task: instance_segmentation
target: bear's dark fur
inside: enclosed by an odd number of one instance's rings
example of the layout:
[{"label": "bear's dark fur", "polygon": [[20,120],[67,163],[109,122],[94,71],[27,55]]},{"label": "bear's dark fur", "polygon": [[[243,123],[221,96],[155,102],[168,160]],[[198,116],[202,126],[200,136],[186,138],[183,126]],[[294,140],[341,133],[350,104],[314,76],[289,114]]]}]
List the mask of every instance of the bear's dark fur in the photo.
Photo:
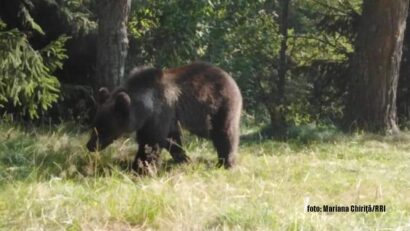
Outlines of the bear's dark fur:
[{"label": "bear's dark fur", "polygon": [[94,122],[94,128],[87,146],[90,151],[104,148],[125,132],[136,131],[139,148],[133,166],[134,171],[140,169],[144,164],[156,161],[162,148],[166,148],[176,162],[188,162],[189,158],[181,147],[181,133],[179,125],[198,136],[211,139],[218,154],[219,164],[228,168],[234,165],[240,134],[239,127],[242,104],[242,98],[239,88],[231,76],[221,69],[206,63],[195,63],[178,68],[165,70],[147,67],[139,67],[131,71],[129,78],[122,86],[109,93],[106,88],[100,89],[98,96],[98,104],[96,116]]}]

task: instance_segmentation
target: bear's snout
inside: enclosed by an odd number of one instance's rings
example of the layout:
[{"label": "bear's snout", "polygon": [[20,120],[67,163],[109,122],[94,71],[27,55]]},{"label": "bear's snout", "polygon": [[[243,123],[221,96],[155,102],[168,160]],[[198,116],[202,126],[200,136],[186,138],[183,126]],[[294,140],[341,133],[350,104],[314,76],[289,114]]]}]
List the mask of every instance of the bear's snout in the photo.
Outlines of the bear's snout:
[{"label": "bear's snout", "polygon": [[88,150],[91,152],[100,151],[104,149],[109,145],[111,144],[113,140],[111,139],[102,139],[98,137],[93,135],[87,143],[86,145]]},{"label": "bear's snout", "polygon": [[86,146],[87,148],[90,152],[94,152],[96,151],[96,147],[95,142],[92,141],[94,140],[89,140],[91,141],[87,142]]},{"label": "bear's snout", "polygon": [[93,152],[97,151],[99,145],[98,144],[99,141],[96,129],[93,129],[92,133],[91,131],[91,135],[89,139],[89,140],[86,145],[87,149],[91,152]]}]

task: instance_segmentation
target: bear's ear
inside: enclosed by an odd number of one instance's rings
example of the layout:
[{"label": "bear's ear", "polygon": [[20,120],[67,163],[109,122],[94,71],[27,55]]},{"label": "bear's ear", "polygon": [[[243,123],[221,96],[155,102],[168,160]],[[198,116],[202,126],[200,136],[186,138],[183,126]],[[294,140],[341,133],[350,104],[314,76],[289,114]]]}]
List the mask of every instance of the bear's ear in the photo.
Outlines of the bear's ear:
[{"label": "bear's ear", "polygon": [[97,97],[97,103],[101,105],[102,104],[108,99],[110,94],[108,89],[104,87],[103,87],[99,89]]},{"label": "bear's ear", "polygon": [[128,116],[130,112],[131,100],[130,96],[125,92],[121,92],[117,94],[115,102],[115,107],[117,111],[123,115]]}]

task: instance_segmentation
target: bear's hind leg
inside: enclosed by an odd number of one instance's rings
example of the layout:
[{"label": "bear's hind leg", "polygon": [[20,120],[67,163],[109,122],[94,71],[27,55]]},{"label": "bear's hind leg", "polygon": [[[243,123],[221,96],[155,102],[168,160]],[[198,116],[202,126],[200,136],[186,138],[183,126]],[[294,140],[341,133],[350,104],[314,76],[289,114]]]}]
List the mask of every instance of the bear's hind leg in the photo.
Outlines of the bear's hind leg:
[{"label": "bear's hind leg", "polygon": [[222,110],[212,118],[212,129],[210,133],[213,144],[217,152],[218,156],[218,165],[227,168],[233,167],[235,164],[237,151],[239,143],[239,128],[240,110],[241,108],[240,105],[235,108],[238,110],[232,110],[226,109]]},{"label": "bear's hind leg", "polygon": [[227,168],[233,167],[235,164],[236,157],[239,140],[239,125],[236,121],[232,120],[226,119],[226,117],[216,117],[213,124],[213,128],[211,132],[211,138],[218,155],[218,165]]},{"label": "bear's hind leg", "polygon": [[213,131],[211,136],[213,144],[217,152],[218,156],[218,166],[220,167],[224,166],[226,168],[230,168],[234,166],[235,164],[236,154],[236,150],[237,142],[235,137],[232,137],[232,135],[224,131]]}]

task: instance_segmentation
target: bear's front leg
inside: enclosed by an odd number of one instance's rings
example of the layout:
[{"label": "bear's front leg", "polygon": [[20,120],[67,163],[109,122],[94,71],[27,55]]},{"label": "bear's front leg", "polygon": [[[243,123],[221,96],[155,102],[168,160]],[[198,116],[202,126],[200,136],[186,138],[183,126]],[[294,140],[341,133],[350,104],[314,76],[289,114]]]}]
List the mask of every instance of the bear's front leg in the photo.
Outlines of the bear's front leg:
[{"label": "bear's front leg", "polygon": [[176,163],[186,163],[191,162],[191,159],[187,156],[185,151],[182,147],[182,142],[180,132],[179,130],[176,130],[169,133],[168,137],[164,142],[164,143],[163,147],[167,149]]},{"label": "bear's front leg", "polygon": [[157,171],[157,167],[160,163],[160,158],[159,158],[161,150],[159,144],[150,145],[148,144],[139,144],[139,146],[136,157],[135,158],[133,163],[132,168],[136,173],[145,175],[146,174],[153,174]]}]

